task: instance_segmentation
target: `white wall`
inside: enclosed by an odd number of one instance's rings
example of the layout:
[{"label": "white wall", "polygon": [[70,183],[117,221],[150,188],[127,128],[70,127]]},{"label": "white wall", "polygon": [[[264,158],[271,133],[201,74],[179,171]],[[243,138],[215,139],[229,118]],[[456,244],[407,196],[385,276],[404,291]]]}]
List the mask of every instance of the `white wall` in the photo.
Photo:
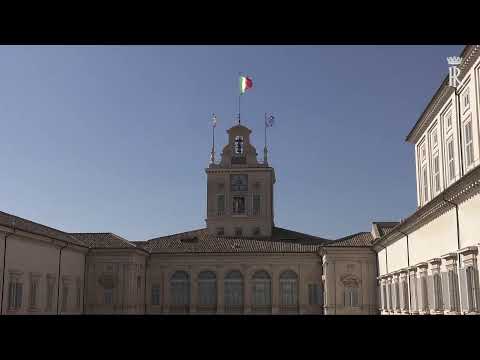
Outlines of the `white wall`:
[{"label": "white wall", "polygon": [[406,237],[403,237],[398,240],[387,247],[388,251],[388,271],[390,272],[399,270],[408,266],[407,245]]},{"label": "white wall", "polygon": [[457,249],[456,219],[455,208],[452,208],[446,213],[415,231],[409,235],[410,257],[410,264],[412,265],[429,260],[433,258],[440,257],[447,253],[456,251]]},{"label": "white wall", "polygon": [[477,194],[466,202],[459,204],[459,213],[460,235],[460,247],[462,248],[479,244],[480,242],[480,194]]},{"label": "white wall", "polygon": [[377,257],[378,257],[379,275],[383,275],[387,273],[386,258],[386,251],[387,250],[383,249],[379,251]]}]

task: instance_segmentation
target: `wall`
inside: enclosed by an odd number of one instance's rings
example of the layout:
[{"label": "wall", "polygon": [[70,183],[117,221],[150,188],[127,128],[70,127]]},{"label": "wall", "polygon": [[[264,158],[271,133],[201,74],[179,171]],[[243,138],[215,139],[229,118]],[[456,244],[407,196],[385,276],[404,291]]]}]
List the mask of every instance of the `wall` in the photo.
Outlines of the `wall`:
[{"label": "wall", "polygon": [[[147,254],[141,253],[137,250],[127,249],[116,250],[102,249],[91,250],[87,258],[88,279],[87,302],[87,313],[113,314],[144,313],[145,266],[145,262]],[[112,289],[113,300],[111,304],[105,304],[105,289]],[[138,288],[138,277],[140,277],[140,288]]]},{"label": "wall", "polygon": [[460,240],[461,248],[477,245],[480,243],[480,194],[476,194],[471,198],[469,200],[459,204],[459,213],[460,235]]},{"label": "wall", "polygon": [[[375,252],[369,248],[333,248],[324,248],[323,262],[325,270],[324,274],[325,284],[325,314],[330,315],[357,315],[378,314],[376,277],[377,275],[377,261]],[[345,306],[344,295],[345,281],[354,279],[358,283],[359,289],[359,306],[353,308]]]},{"label": "wall", "polygon": [[[320,257],[315,254],[283,254],[276,255],[270,254],[255,254],[215,255],[210,254],[174,255],[152,254],[150,261],[150,269],[148,281],[147,301],[149,313],[169,313],[169,279],[176,270],[184,270],[190,274],[191,284],[191,301],[190,312],[194,314],[197,310],[197,289],[195,280],[201,271],[208,270],[215,272],[217,277],[217,313],[222,313],[224,309],[223,304],[223,278],[230,270],[238,270],[242,273],[244,281],[244,313],[250,313],[252,301],[251,294],[251,278],[256,270],[265,270],[270,274],[272,281],[272,313],[280,313],[279,294],[279,275],[286,270],[292,270],[298,275],[299,293],[299,313],[321,313],[321,306],[310,306],[308,296],[308,284],[313,283],[321,285],[322,269]],[[151,289],[153,284],[161,286],[161,304],[157,306],[151,304]]]},{"label": "wall", "polygon": [[[8,237],[7,243],[5,283],[3,301],[3,314],[47,313],[55,314],[57,310],[59,248],[58,244],[65,245],[61,243],[54,244],[50,241],[39,238],[15,234]],[[83,285],[84,263],[84,249],[76,247],[75,249],[64,249],[62,256],[61,280],[68,280],[69,288],[69,295],[66,309],[66,313],[82,313],[82,302],[77,307],[76,298],[76,284],[77,278]],[[18,276],[23,285],[22,307],[18,310],[8,309],[8,303],[9,283],[12,276]],[[38,277],[39,285],[37,292],[37,304],[33,309],[30,305],[31,276]],[[47,309],[47,275],[55,278],[54,294],[52,307]],[[62,300],[62,291],[60,291],[60,305]],[[62,289],[62,281],[60,281],[60,289]]]}]

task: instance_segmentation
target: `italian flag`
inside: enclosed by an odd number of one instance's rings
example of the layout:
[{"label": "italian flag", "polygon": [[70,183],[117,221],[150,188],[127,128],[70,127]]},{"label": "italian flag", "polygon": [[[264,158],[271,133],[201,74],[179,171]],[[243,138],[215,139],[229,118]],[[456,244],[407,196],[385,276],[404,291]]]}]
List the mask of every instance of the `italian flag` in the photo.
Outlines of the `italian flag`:
[{"label": "italian flag", "polygon": [[245,92],[253,87],[253,83],[252,79],[247,76],[240,76],[240,94],[244,94]]}]

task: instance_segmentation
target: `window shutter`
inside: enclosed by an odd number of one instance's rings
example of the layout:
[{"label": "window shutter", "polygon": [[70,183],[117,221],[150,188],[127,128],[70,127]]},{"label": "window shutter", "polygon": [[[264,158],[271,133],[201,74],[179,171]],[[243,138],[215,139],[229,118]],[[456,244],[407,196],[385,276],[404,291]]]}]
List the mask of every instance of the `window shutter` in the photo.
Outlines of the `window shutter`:
[{"label": "window shutter", "polygon": [[415,273],[408,276],[410,276],[410,280],[411,304],[411,311],[418,311],[418,305],[417,284]]},{"label": "window shutter", "polygon": [[466,269],[464,268],[460,268],[459,278],[460,284],[460,289],[461,309],[463,311],[469,311],[468,301],[467,286]]},{"label": "window shutter", "polygon": [[448,274],[447,272],[441,272],[441,276],[442,294],[443,305],[445,310],[451,310],[450,297],[449,287]]},{"label": "window shutter", "polygon": [[14,282],[10,282],[9,287],[9,308],[12,309],[14,308],[16,304],[15,303],[15,298],[16,286]]},{"label": "window shutter", "polygon": [[22,304],[23,292],[23,287],[21,283],[17,283],[16,286],[17,291],[16,292],[16,307],[17,309],[21,308]]}]

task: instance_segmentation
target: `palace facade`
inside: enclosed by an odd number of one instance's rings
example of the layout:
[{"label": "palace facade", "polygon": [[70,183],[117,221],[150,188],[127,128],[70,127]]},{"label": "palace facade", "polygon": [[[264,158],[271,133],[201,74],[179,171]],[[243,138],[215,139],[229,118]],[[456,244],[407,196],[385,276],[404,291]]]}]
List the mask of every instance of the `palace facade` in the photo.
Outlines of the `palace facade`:
[{"label": "palace facade", "polygon": [[239,123],[228,130],[228,140],[217,163],[212,150],[211,162],[207,169],[207,208],[204,228],[142,241],[130,241],[112,233],[68,233],[0,211],[1,314],[333,314],[473,314],[480,311],[477,255],[480,239],[480,169],[479,165],[480,45],[465,46],[462,56],[460,86],[454,89],[445,80],[408,136],[406,141],[415,144],[418,204],[417,211],[400,222],[372,222],[370,230],[332,240],[276,226],[274,219],[274,200],[275,172],[268,162],[266,148],[261,161],[250,139],[251,130]]}]

